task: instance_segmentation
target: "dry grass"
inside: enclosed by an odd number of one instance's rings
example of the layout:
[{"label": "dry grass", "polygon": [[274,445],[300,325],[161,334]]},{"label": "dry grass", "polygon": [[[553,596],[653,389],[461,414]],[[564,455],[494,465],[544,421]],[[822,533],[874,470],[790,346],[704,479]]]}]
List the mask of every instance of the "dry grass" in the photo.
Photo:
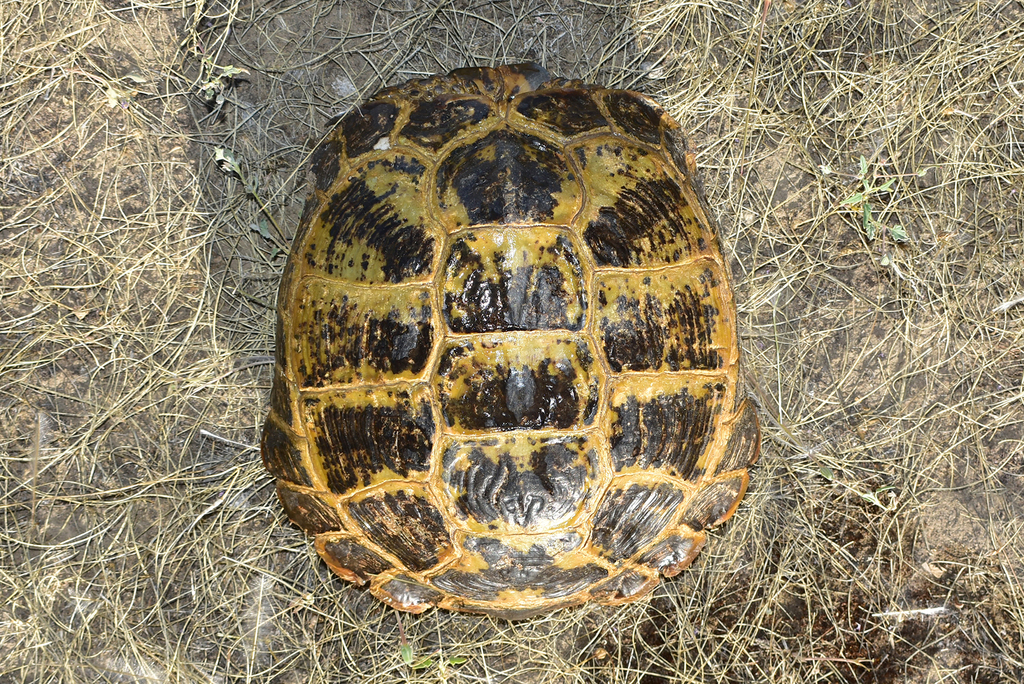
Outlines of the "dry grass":
[{"label": "dry grass", "polygon": [[[764,20],[754,3],[520,1],[509,3],[371,1],[223,4],[0,0],[0,484],[3,496],[0,548],[0,682],[1001,682],[1024,680],[1024,201],[1024,8],[1019,1],[776,2]],[[440,612],[401,616],[329,575],[299,531],[284,521],[255,447],[269,387],[273,293],[304,193],[303,160],[327,120],[381,86],[452,67],[528,59],[542,60],[554,73],[638,89],[658,97],[694,134],[705,179],[733,260],[746,358],[766,427],[763,455],[744,506],[690,569],[640,603],[617,609],[586,607],[519,624]],[[234,152],[267,212],[212,161],[218,145]],[[432,654],[432,665],[412,670],[400,656],[399,616],[416,658]],[[872,205],[871,239],[857,193]],[[221,80],[229,65],[249,72]]]}]

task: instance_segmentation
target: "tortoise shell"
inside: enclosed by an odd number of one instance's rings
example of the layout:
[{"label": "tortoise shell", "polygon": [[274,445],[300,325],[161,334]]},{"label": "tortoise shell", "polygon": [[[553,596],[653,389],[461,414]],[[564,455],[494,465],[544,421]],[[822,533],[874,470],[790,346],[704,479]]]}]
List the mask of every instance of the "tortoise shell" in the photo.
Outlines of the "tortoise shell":
[{"label": "tortoise shell", "polygon": [[433,606],[516,619],[587,601],[612,604],[634,600],[690,564],[705,542],[705,531],[729,518],[738,506],[761,440],[752,403],[737,397],[739,359],[733,297],[716,230],[678,124],[647,96],[553,78],[535,64],[461,70],[383,90],[340,120],[312,155],[313,183],[279,289],[273,404],[262,435],[262,456],[289,518],[315,538],[315,549],[333,571],[397,608],[418,613]]}]

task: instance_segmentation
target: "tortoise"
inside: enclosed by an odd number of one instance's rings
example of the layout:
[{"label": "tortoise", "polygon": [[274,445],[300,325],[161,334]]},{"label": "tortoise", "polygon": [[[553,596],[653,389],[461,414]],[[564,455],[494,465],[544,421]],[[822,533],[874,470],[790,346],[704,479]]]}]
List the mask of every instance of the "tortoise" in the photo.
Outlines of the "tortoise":
[{"label": "tortoise", "polygon": [[589,601],[612,605],[635,600],[690,564],[705,543],[706,530],[730,519],[744,493],[761,442],[754,404],[739,395],[739,353],[729,272],[685,136],[660,106],[641,94],[551,77],[536,63],[490,68],[467,68],[382,90],[342,118],[311,154],[312,185],[280,284],[271,407],[262,436],[262,455],[289,519],[315,538],[315,549],[332,571],[398,609],[418,613],[432,606],[518,619]]}]

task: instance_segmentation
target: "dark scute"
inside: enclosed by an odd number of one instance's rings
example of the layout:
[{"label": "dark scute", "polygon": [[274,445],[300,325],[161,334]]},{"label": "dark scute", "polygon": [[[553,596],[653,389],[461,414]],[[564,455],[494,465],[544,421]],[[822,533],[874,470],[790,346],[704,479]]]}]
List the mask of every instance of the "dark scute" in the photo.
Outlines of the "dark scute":
[{"label": "dark scute", "polygon": [[631,397],[619,407],[611,409],[616,415],[612,425],[610,441],[613,466],[617,471],[629,466],[645,468],[666,468],[672,474],[683,479],[692,477],[696,463],[713,437],[718,404],[715,400],[724,389],[714,385],[711,395],[712,400],[694,397],[684,388],[681,393],[658,395],[650,401],[641,403],[635,398]]},{"label": "dark scute", "polygon": [[644,142],[654,145],[660,145],[659,126],[663,112],[660,108],[653,106],[643,99],[636,95],[625,91],[607,91],[605,103],[610,115],[622,131]]},{"label": "dark scute", "polygon": [[[541,65],[535,62],[526,62],[504,66],[504,68],[507,73],[513,76],[521,77],[526,83],[530,90],[536,89],[551,79],[548,71]],[[509,96],[516,94],[510,92],[505,94]]]},{"label": "dark scute", "polygon": [[[622,191],[613,206],[600,208],[598,217],[590,222],[584,231],[584,238],[591,249],[597,266],[628,267],[649,265],[650,251],[657,253],[664,244],[678,241],[680,236],[689,234],[693,230],[681,216],[680,210],[688,204],[677,183],[666,176],[658,179],[640,179],[634,187]],[[667,255],[667,263],[675,263],[685,259],[694,248],[692,244],[685,253],[680,248]]]},{"label": "dark scute", "polygon": [[427,604],[434,604],[443,597],[441,593],[430,587],[417,582],[414,578],[400,575],[382,584],[380,589],[391,596],[395,602],[405,607],[409,607]]},{"label": "dark scute", "polygon": [[357,107],[343,118],[339,124],[346,142],[346,149],[348,156],[352,158],[372,150],[381,138],[389,134],[393,125],[398,112],[397,108],[392,104],[387,102],[371,102]]},{"label": "dark scute", "polygon": [[603,333],[604,349],[611,367],[616,373],[625,370],[658,370],[664,363],[671,372],[686,369],[716,370],[722,367],[723,360],[719,352],[711,347],[717,308],[702,303],[700,295],[688,285],[677,291],[668,305],[648,293],[642,303],[636,299],[620,295],[616,301],[617,319],[613,322],[606,318],[599,323]]},{"label": "dark scute", "polygon": [[739,415],[735,420],[729,440],[721,461],[716,469],[716,473],[724,473],[732,470],[744,468],[756,461],[759,454],[761,438],[759,421],[753,402],[747,397],[739,406]]},{"label": "dark scute", "polygon": [[586,90],[556,90],[532,94],[522,98],[516,110],[524,116],[554,129],[563,135],[570,136],[609,125],[596,104]]},{"label": "dark scute", "polygon": [[642,555],[637,561],[661,572],[667,576],[674,576],[683,569],[682,563],[688,561],[694,550],[694,541],[690,538],[674,535],[667,538]]},{"label": "dark scute", "polygon": [[538,138],[502,129],[493,132],[473,143],[456,149],[440,166],[437,173],[437,188],[443,208],[444,197],[442,193],[450,187],[454,188],[461,204],[466,208],[470,224],[544,222],[553,216],[557,201],[554,195],[562,191],[561,180],[570,174],[567,164],[563,157]]},{"label": "dark scute", "polygon": [[388,570],[391,566],[377,554],[358,543],[345,539],[337,539],[324,543],[324,553],[328,556],[338,565],[354,573],[363,585],[372,576]]},{"label": "dark scute", "polygon": [[362,407],[340,407],[330,403],[312,399],[307,402],[307,419],[319,426],[315,442],[320,453],[329,489],[342,495],[361,485],[370,485],[371,475],[387,468],[404,477],[415,471],[422,472],[428,470],[435,426],[430,408],[425,401],[415,405],[411,400],[396,407],[366,405]]},{"label": "dark scute", "polygon": [[651,588],[650,578],[641,573],[634,570],[628,570],[603,582],[591,590],[591,596],[595,599],[601,601],[616,602],[623,601],[642,593],[647,589]]},{"label": "dark scute", "polygon": [[[276,312],[274,361],[277,368],[283,368],[287,366],[285,338],[285,324],[279,307]],[[295,263],[290,258],[282,276],[282,287],[285,283],[285,277],[290,279],[293,269],[290,264]],[[285,289],[281,287],[278,296],[280,299],[288,295],[281,293]]]},{"label": "dark scute", "polygon": [[342,529],[342,524],[339,519],[337,512],[333,506],[308,493],[293,489],[280,480],[276,488],[283,508],[290,519],[303,530],[311,534],[318,534]]},{"label": "dark scute", "polygon": [[554,565],[556,558],[550,555],[551,546],[535,543],[526,552],[507,546],[498,539],[480,539],[472,538],[466,542],[468,550],[479,552],[489,567],[471,572],[452,569],[434,578],[434,585],[444,590],[470,600],[488,601],[495,600],[501,591],[536,591],[546,598],[555,598],[570,595],[588,587],[607,576],[607,571],[599,566],[591,564],[566,569]]},{"label": "dark scute", "polygon": [[[458,494],[455,503],[462,514],[484,524],[499,519],[526,528],[549,524],[562,520],[576,511],[588,492],[588,467],[577,463],[584,438],[551,438],[535,446],[528,469],[521,471],[508,451],[499,453],[497,462],[491,461],[480,448],[470,451],[468,468],[461,470],[452,470],[449,465],[451,458],[458,445],[451,447],[445,457],[444,479]],[[596,453],[592,450],[587,454],[593,470],[596,466]],[[576,450],[567,448],[566,441],[577,441]]]},{"label": "dark scute", "polygon": [[652,487],[632,483],[627,489],[616,488],[609,491],[595,516],[592,539],[594,545],[601,554],[613,561],[623,560],[630,557],[652,541],[671,523],[678,505],[684,498],[683,493],[665,482]]},{"label": "dark scute", "polygon": [[268,472],[276,478],[294,483],[312,487],[312,482],[309,474],[302,462],[302,451],[295,446],[296,436],[292,435],[279,425],[271,413],[264,426],[261,442],[261,451],[264,464]]},{"label": "dark scute", "polygon": [[343,147],[341,143],[335,136],[331,135],[320,143],[314,150],[310,158],[310,170],[313,175],[316,188],[323,192],[327,191],[337,178],[340,168],[340,161],[343,155]]},{"label": "dark scute", "polygon": [[281,372],[275,369],[274,377],[271,390],[270,399],[271,410],[276,414],[283,424],[291,426],[294,422],[292,404],[292,389],[288,381]]},{"label": "dark scute", "polygon": [[[691,165],[687,163],[687,153],[696,153],[685,133],[681,128],[669,128],[664,131],[664,147],[679,171],[685,175],[702,202],[706,202],[706,198],[699,175],[691,173]],[[690,163],[696,163],[694,158]]]},{"label": "dark scute", "polygon": [[[442,409],[450,426],[457,420],[464,428],[472,430],[496,430],[536,429],[548,427],[566,429],[590,417],[590,405],[583,407],[577,385],[577,373],[570,363],[559,359],[548,359],[534,369],[521,364],[511,368],[505,365],[474,368],[473,376],[466,381],[471,389],[456,399],[442,395]],[[596,397],[596,387],[590,387],[590,397]],[[554,374],[548,370],[554,365]]]},{"label": "dark scute", "polygon": [[435,151],[451,140],[458,132],[483,120],[491,113],[491,107],[484,102],[474,99],[438,99],[421,102],[410,114],[408,122],[401,131],[402,135]]},{"label": "dark scute", "polygon": [[394,491],[375,495],[349,504],[349,510],[354,519],[378,545],[392,553],[413,572],[422,572],[437,564],[439,553],[451,546],[451,541],[441,513],[425,498],[402,491]]},{"label": "dark scute", "polygon": [[[447,270],[449,274],[468,274],[463,288],[457,292],[445,291],[444,315],[452,331],[460,333],[517,330],[560,329],[579,330],[582,326],[586,301],[585,292],[572,286],[556,266],[548,264],[538,267],[529,264],[499,272],[497,280],[486,278],[482,256],[462,239],[458,239],[453,246]],[[582,281],[582,269],[567,240],[559,238],[556,248],[561,258],[576,275],[578,281]],[[571,319],[567,309],[574,302],[580,307],[580,313]]]},{"label": "dark scute", "polygon": [[682,522],[699,531],[705,528],[717,525],[724,521],[724,517],[739,497],[743,486],[743,479],[741,475],[714,484],[699,492],[695,498],[687,506],[682,516]]},{"label": "dark scute", "polygon": [[423,370],[432,349],[433,339],[431,308],[427,305],[410,309],[407,316],[393,307],[384,318],[375,317],[375,312],[358,306],[346,297],[315,310],[308,326],[296,326],[295,335],[310,345],[312,358],[326,358],[327,362],[313,366],[304,381],[307,386],[325,386],[333,383],[336,370],[340,368],[360,368],[364,362],[382,373],[400,374],[407,371],[417,375]]},{"label": "dark scute", "polygon": [[499,89],[499,84],[500,75],[496,69],[485,67],[463,67],[449,72],[450,77],[462,82],[461,88],[453,88],[453,92],[474,92],[478,90],[493,98],[500,96]]},{"label": "dark scute", "polygon": [[[324,264],[316,264],[311,249],[306,256],[311,266],[318,266],[332,275],[337,264],[344,264],[347,260],[361,259],[361,254],[352,251],[353,243],[357,239],[384,256],[383,274],[388,281],[396,283],[424,272],[430,268],[435,250],[435,242],[422,225],[408,225],[388,200],[394,189],[380,197],[361,180],[357,179],[331,197],[320,217],[322,224],[327,227],[329,243],[325,251]],[[406,163],[419,163],[403,158],[398,158]],[[393,166],[399,168],[397,159]]]}]

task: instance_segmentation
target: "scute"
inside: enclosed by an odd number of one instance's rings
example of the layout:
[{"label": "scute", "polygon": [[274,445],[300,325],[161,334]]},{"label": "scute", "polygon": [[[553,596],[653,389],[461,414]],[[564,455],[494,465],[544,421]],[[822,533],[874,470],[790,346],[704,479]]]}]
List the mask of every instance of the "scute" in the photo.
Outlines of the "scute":
[{"label": "scute", "polygon": [[433,585],[459,597],[472,601],[498,602],[503,595],[527,601],[531,599],[558,599],[578,592],[607,576],[607,570],[599,564],[585,561],[587,557],[575,551],[580,542],[578,535],[567,534],[511,539],[483,537],[468,537],[464,544],[465,554],[461,563],[434,578]]},{"label": "scute", "polygon": [[303,461],[303,455],[305,440],[280,422],[276,415],[271,414],[265,424],[261,440],[261,451],[266,469],[275,477],[285,481],[312,487],[313,481]]},{"label": "scute", "polygon": [[432,301],[429,291],[418,288],[386,289],[354,288],[341,292],[333,282],[308,277],[298,287],[293,325],[294,355],[300,387],[328,387],[360,381],[377,383],[410,378],[422,374],[432,349],[435,333],[433,326]]},{"label": "scute", "polygon": [[604,103],[611,117],[620,132],[651,145],[659,145],[661,141],[661,129],[663,125],[667,127],[676,126],[667,116],[662,108],[647,97],[626,91],[605,91],[604,96]]},{"label": "scute", "polygon": [[429,214],[422,202],[424,163],[412,155],[396,154],[358,166],[346,179],[328,186],[329,193],[318,212],[307,225],[308,244],[302,246],[309,273],[332,279],[365,284],[394,283],[426,280],[437,250],[434,232],[429,226]]},{"label": "scute", "polygon": [[436,180],[439,215],[449,230],[468,225],[491,224],[506,224],[567,223],[577,211],[581,194],[578,182],[564,155],[551,144],[533,135],[500,128],[453,151],[439,166]]},{"label": "scute", "polygon": [[699,473],[695,468],[713,441],[725,398],[725,385],[697,377],[674,376],[659,386],[652,386],[645,377],[623,378],[612,391],[605,419],[613,469],[616,473],[658,470],[681,480],[695,480]]},{"label": "scute", "polygon": [[741,391],[736,313],[726,263],[685,135],[664,110],[644,95],[551,77],[541,66],[526,64],[462,69],[384,89],[341,118],[310,155],[311,187],[280,284],[270,409],[261,437],[261,454],[287,516],[315,539],[316,550],[332,571],[397,609],[419,613],[433,606],[516,620],[586,602],[617,604],[637,600],[693,562],[712,529],[732,516],[743,497],[762,439],[755,406]]},{"label": "scute", "polygon": [[520,96],[517,101],[515,112],[529,121],[542,125],[563,136],[572,136],[601,129],[609,125],[588,90],[576,89],[560,89]]},{"label": "scute", "polygon": [[390,569],[390,564],[375,552],[365,547],[358,538],[324,534],[318,537],[316,546],[319,554],[328,564],[331,569],[345,579],[361,585],[365,583],[375,576]]},{"label": "scute", "polygon": [[329,491],[342,495],[364,487],[391,480],[419,479],[418,472],[425,479],[433,446],[435,428],[429,393],[425,388],[372,389],[314,393],[304,400],[305,420],[315,463],[320,465],[321,477]]},{"label": "scute", "polygon": [[290,518],[298,525],[304,529],[316,534],[324,533],[339,529],[342,524],[336,506],[329,495],[314,490],[298,487],[285,480],[279,480],[277,486],[278,495],[284,509]]},{"label": "scute", "polygon": [[410,570],[421,572],[432,567],[452,551],[451,539],[440,511],[433,505],[429,493],[422,486],[400,485],[378,489],[349,502],[346,508],[362,530],[382,548],[392,554]]},{"label": "scute", "polygon": [[577,220],[597,266],[628,267],[657,267],[685,262],[701,255],[714,255],[718,243],[694,192],[680,183],[681,179],[659,154],[616,136],[597,136],[569,149],[580,166],[583,183],[589,189],[587,205]]},{"label": "scute", "polygon": [[747,475],[743,473],[709,485],[694,496],[687,506],[681,519],[686,525],[695,530],[700,530],[720,524],[730,517],[741,499],[747,485]]},{"label": "scute", "polygon": [[442,479],[454,512],[471,530],[513,533],[548,531],[570,521],[593,495],[598,466],[597,445],[585,435],[553,436],[541,433],[512,433],[505,435],[480,439],[465,439],[453,442],[445,451],[442,463]]},{"label": "scute", "polygon": [[594,599],[607,604],[617,604],[632,601],[647,594],[656,587],[659,582],[659,577],[655,573],[646,574],[634,569],[630,569],[623,572],[618,575],[598,584],[591,590],[591,594]]},{"label": "scute", "polygon": [[493,229],[476,230],[454,239],[446,268],[443,290],[445,320],[452,331],[458,333],[476,333],[513,330],[539,330],[556,329],[579,330],[582,326],[587,304],[582,269],[570,240],[564,232],[543,228],[516,229],[512,232]]},{"label": "scute", "polygon": [[453,98],[449,99],[427,100],[421,102],[411,110],[408,120],[400,134],[400,142],[404,139],[435,151],[447,144],[461,132],[471,127],[478,126],[487,119],[493,116],[493,107],[485,100],[478,98]]},{"label": "scute", "polygon": [[385,102],[370,102],[354,110],[342,119],[339,128],[341,135],[345,142],[346,153],[351,158],[364,154],[378,147],[382,139],[388,139],[399,110],[393,103]]},{"label": "scute", "polygon": [[717,285],[721,279],[714,261],[695,262],[654,272],[632,271],[601,274],[596,281],[596,314],[603,350],[612,369],[617,372],[624,370],[648,371],[717,370],[723,367],[730,353],[731,325],[727,306],[721,299]]},{"label": "scute", "polygon": [[489,336],[454,342],[442,352],[436,383],[441,411],[448,426],[456,431],[507,430],[551,428],[561,430],[583,427],[592,423],[598,402],[599,372],[587,340],[579,336],[544,334],[539,333],[529,336],[521,333],[517,336]]},{"label": "scute", "polygon": [[676,534],[668,537],[653,547],[639,558],[638,562],[659,571],[665,576],[669,577],[674,576],[690,564],[704,545],[705,538],[703,534]]},{"label": "scute", "polygon": [[650,485],[633,482],[627,485],[613,487],[606,495],[595,516],[592,543],[598,554],[612,561],[620,561],[628,559],[640,550],[646,547],[675,519],[678,507],[684,498],[684,493],[667,482]]}]

